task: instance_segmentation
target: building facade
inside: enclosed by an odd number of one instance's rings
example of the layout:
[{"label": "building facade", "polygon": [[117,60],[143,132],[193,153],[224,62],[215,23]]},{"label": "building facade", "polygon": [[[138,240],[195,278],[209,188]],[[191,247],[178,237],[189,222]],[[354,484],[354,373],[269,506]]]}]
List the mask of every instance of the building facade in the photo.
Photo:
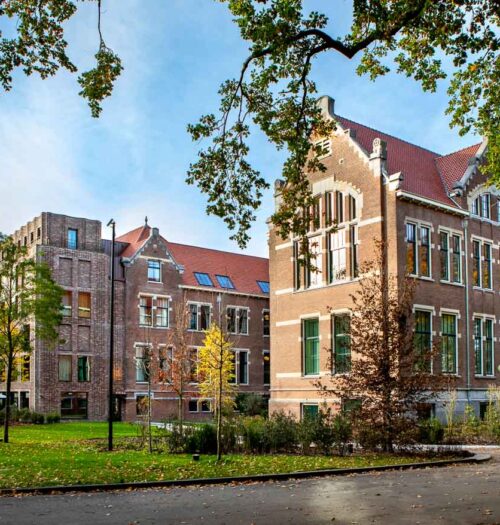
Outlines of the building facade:
[{"label": "building facade", "polygon": [[[115,245],[115,261],[114,384],[116,417],[133,420],[144,412],[144,400],[151,396],[152,419],[159,420],[177,413],[177,398],[160,375],[165,354],[172,346],[171,334],[176,322],[176,305],[182,304],[189,313],[188,338],[193,351],[193,370],[195,370],[197,348],[203,344],[204,331],[214,320],[227,330],[235,351],[236,382],[239,392],[253,393],[267,397],[270,377],[269,310],[269,283],[267,259],[171,243],[161,237],[157,228],[146,225],[117,238]],[[55,412],[66,418],[83,418],[98,420],[107,418],[109,363],[111,241],[102,240],[100,221],[43,213],[13,233],[14,240],[28,248],[29,256],[48,264],[55,280],[64,288],[63,311],[59,342],[50,346],[39,340],[32,340],[33,353],[20,362],[21,370],[12,386],[12,400],[17,406],[44,413]],[[208,417],[211,411],[210,400],[200,399],[197,390],[197,378],[194,373],[185,396],[185,417],[193,419]]]},{"label": "building facade", "polygon": [[[458,412],[469,402],[479,415],[485,410],[488,385],[498,385],[500,289],[499,265],[500,221],[499,191],[489,185],[487,175],[481,171],[487,145],[483,143],[443,156],[336,115],[332,98],[323,97],[320,101],[325,118],[335,119],[336,128],[329,138],[321,138],[325,154],[322,159],[327,171],[311,175],[310,182],[317,203],[312,212],[316,220],[308,236],[316,273],[297,263],[298,248],[293,238],[284,240],[270,231],[271,333],[273,359],[270,409],[290,411],[298,416],[316,409],[324,400],[313,385],[315,379],[348,372],[352,349],[346,344],[352,295],[359,282],[358,266],[374,257],[376,240],[386,240],[388,247],[388,273],[400,276],[408,274],[418,280],[414,301],[415,329],[429,349],[438,338],[441,350],[432,372],[456,375]],[[444,394],[432,408],[439,417],[446,399]],[[281,183],[277,181],[275,200],[279,206]],[[329,399],[336,408],[341,407],[342,399]]]}]

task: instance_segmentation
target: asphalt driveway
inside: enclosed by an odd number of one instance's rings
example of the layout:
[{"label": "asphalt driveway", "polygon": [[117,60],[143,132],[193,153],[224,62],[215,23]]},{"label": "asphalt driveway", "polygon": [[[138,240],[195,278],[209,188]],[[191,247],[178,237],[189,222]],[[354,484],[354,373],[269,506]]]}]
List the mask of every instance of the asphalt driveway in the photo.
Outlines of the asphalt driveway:
[{"label": "asphalt driveway", "polygon": [[500,452],[494,452],[492,461],[477,465],[464,465],[408,471],[394,471],[295,481],[256,483],[251,484],[143,490],[102,493],[12,497],[0,498],[0,525],[52,525],[57,524],[84,525],[209,524],[226,525],[247,524],[363,524],[367,523],[400,524],[500,524]]}]

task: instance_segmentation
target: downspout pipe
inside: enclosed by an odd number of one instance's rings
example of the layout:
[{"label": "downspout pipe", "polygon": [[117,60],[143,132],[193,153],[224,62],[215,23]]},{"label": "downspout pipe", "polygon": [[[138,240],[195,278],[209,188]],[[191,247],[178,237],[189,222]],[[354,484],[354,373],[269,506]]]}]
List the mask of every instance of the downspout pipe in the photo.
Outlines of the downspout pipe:
[{"label": "downspout pipe", "polygon": [[465,275],[464,279],[465,291],[465,348],[466,354],[465,358],[466,364],[466,394],[467,404],[469,404],[470,400],[471,379],[470,366],[470,317],[469,294],[469,278],[468,241],[468,220],[466,217],[462,223],[464,234],[464,250],[465,260],[464,269]]}]

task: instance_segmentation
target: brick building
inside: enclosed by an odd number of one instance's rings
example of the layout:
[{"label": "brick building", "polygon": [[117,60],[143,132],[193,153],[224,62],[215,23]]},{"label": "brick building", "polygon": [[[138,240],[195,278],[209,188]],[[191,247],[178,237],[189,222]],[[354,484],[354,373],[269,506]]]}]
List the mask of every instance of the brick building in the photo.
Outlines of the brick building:
[{"label": "brick building", "polygon": [[[349,322],[350,294],[357,288],[359,264],[373,257],[375,239],[388,241],[388,273],[395,275],[411,274],[418,282],[415,298],[415,328],[423,345],[429,348],[435,338],[440,337],[441,354],[434,366],[434,373],[449,373],[457,376],[458,411],[463,411],[466,403],[470,402],[479,415],[484,410],[488,385],[499,384],[498,317],[500,313],[499,289],[500,193],[488,184],[487,175],[480,171],[486,144],[480,144],[443,156],[334,114],[334,101],[328,97],[321,97],[320,102],[325,117],[335,119],[336,131],[322,141],[326,153],[322,160],[327,171],[311,175],[310,181],[317,203],[314,212],[318,220],[316,228],[308,234],[313,264],[319,271],[312,273],[296,262],[297,246],[292,237],[284,241],[270,230],[270,268],[272,325],[271,334],[273,360],[270,409],[291,411],[298,416],[307,411],[316,411],[322,399],[312,384],[314,378],[348,372],[351,355],[347,333]],[[281,183],[277,181],[275,200],[279,204]],[[439,416],[444,397],[433,408]],[[333,356],[333,370],[328,369],[329,355]],[[330,232],[333,223],[339,224],[336,232]],[[339,408],[342,400],[329,400]]]},{"label": "brick building", "polygon": [[[189,331],[192,337],[193,357],[203,340],[203,331],[213,319],[227,325],[235,349],[236,379],[239,391],[267,396],[269,379],[269,338],[268,263],[267,259],[171,243],[161,237],[158,230],[145,225],[118,238],[115,245],[115,323],[114,372],[117,415],[133,421],[141,409],[140,400],[151,391],[153,418],[160,419],[176,412],[176,398],[167,386],[158,382],[158,364],[169,345],[169,333],[175,321],[174,304],[183,301],[191,313]],[[56,412],[67,418],[105,419],[107,415],[107,386],[110,324],[109,315],[111,241],[102,240],[100,221],[44,212],[14,233],[13,240],[28,247],[30,256],[48,263],[55,279],[65,290],[63,301],[63,320],[60,327],[60,341],[53,348],[38,340],[31,341],[34,349],[30,359],[23,360],[21,372],[12,386],[13,400],[18,406],[45,413]],[[198,399],[195,378],[185,405],[186,416],[194,418],[205,417],[210,410],[209,400]],[[146,347],[151,351],[148,369],[143,366]]]}]

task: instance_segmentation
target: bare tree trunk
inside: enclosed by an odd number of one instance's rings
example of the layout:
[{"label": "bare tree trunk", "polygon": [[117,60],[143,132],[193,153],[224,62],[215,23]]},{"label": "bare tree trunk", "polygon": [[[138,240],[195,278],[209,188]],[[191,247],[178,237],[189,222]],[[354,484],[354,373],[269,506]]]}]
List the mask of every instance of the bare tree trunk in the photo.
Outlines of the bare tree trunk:
[{"label": "bare tree trunk", "polygon": [[149,448],[149,452],[152,453],[152,435],[151,428],[152,430],[151,421],[152,412],[151,407],[151,373],[149,373],[148,382],[148,426]]}]

